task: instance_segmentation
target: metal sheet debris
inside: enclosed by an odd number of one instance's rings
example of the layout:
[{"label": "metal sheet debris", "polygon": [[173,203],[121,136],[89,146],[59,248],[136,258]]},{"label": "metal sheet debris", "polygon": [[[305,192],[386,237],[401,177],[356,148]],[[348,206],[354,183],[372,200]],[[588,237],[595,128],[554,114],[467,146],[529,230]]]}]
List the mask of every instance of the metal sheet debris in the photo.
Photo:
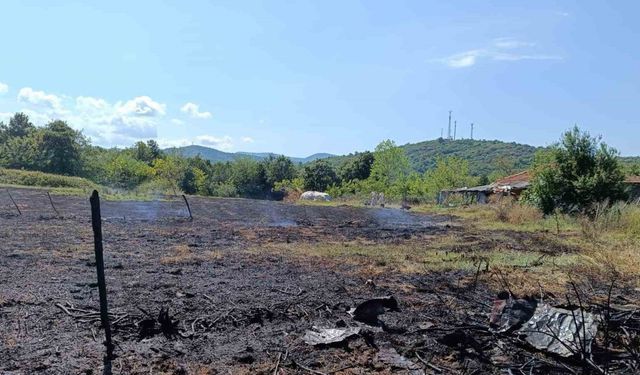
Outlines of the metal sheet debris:
[{"label": "metal sheet debris", "polygon": [[591,345],[597,333],[598,325],[596,318],[594,315],[583,310],[569,310],[553,307],[547,304],[540,304],[537,308],[532,318],[522,326],[518,333],[525,335],[525,340],[531,345],[540,350],[544,350],[565,357],[569,357],[581,353],[587,354],[591,352]]},{"label": "metal sheet debris", "polygon": [[324,328],[316,329],[316,331],[307,330],[303,338],[303,340],[310,345],[328,345],[342,342],[351,337],[359,334],[360,330],[360,327],[344,328]]},{"label": "metal sheet debris", "polygon": [[509,298],[507,299],[498,299],[494,301],[490,318],[491,331],[502,333],[515,329],[520,328],[520,326],[531,319],[538,303],[534,300]]},{"label": "metal sheet debris", "polygon": [[408,374],[415,375],[424,375],[424,372],[420,366],[403,356],[398,353],[395,349],[391,348],[383,348],[379,350],[377,356],[377,360],[390,366],[395,368],[408,370]]}]

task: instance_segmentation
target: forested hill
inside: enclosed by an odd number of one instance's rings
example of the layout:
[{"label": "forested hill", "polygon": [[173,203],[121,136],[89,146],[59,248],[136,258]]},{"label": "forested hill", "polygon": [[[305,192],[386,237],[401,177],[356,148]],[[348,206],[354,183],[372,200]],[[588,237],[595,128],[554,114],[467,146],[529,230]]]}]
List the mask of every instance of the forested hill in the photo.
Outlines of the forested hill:
[{"label": "forested hill", "polygon": [[[411,143],[400,146],[406,151],[415,171],[423,172],[433,167],[439,157],[455,156],[469,161],[471,174],[479,176],[488,175],[497,171],[504,172],[508,170],[514,173],[528,168],[532,164],[534,153],[541,148],[512,142],[504,142],[496,140],[472,140],[468,139],[456,140],[435,139],[416,143]],[[194,145],[177,148],[166,149],[167,152],[176,152],[186,157],[190,157],[198,155],[213,162],[231,161],[247,157],[256,160],[260,160],[275,154],[269,153],[229,153],[207,147]],[[338,168],[345,160],[352,158],[354,154],[335,156],[324,153],[318,153],[305,158],[289,158],[295,163],[300,163],[304,164],[319,159],[325,159]],[[621,157],[622,164],[630,164],[639,162],[638,157]]]},{"label": "forested hill", "polygon": [[538,148],[533,146],[515,143],[510,143],[494,140],[473,140],[469,139],[457,140],[450,140],[439,139],[411,144],[407,144],[403,146],[414,168],[419,171],[423,172],[435,166],[437,158],[454,156],[467,160],[470,165],[470,172],[475,175],[487,175],[499,168],[501,163],[508,163],[510,168],[516,171],[520,171],[529,167],[533,161],[533,157]]},{"label": "forested hill", "polygon": [[[453,156],[468,160],[471,174],[480,176],[487,175],[499,170],[520,171],[528,168],[532,163],[534,154],[539,148],[528,145],[498,141],[476,140],[465,139],[461,140],[454,140],[437,139],[416,143],[402,145],[410,160],[413,167],[416,171],[423,172],[433,167],[439,157],[449,157]],[[339,165],[346,159],[353,157],[353,153],[349,155],[334,157],[328,159],[333,165]]]},{"label": "forested hill", "polygon": [[[185,157],[194,157],[198,155],[204,159],[214,162],[221,162],[232,161],[243,158],[249,158],[255,160],[261,160],[271,156],[278,156],[277,154],[271,153],[261,153],[239,152],[233,153],[225,152],[212,148],[196,145],[173,148],[168,148],[163,151],[171,154],[175,153]],[[326,153],[317,153],[304,158],[294,157],[288,157],[293,163],[307,163],[319,159],[333,157],[334,155]]]}]

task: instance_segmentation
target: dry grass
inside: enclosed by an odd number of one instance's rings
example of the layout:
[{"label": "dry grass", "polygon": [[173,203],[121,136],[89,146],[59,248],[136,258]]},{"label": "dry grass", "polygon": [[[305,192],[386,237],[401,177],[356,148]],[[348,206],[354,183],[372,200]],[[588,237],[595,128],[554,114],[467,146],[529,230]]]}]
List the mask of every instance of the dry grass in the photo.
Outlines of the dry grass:
[{"label": "dry grass", "polygon": [[375,279],[378,275],[393,273],[419,274],[430,272],[444,272],[454,270],[464,270],[473,278],[478,271],[483,279],[501,288],[502,279],[496,275],[505,273],[514,285],[510,289],[530,292],[530,285],[539,290],[538,283],[544,284],[546,289],[560,290],[565,284],[568,278],[566,274],[573,266],[582,262],[582,256],[578,254],[561,254],[557,256],[550,256],[534,251],[517,251],[504,246],[499,241],[494,248],[482,248],[475,242],[456,234],[435,237],[424,243],[390,244],[364,244],[359,242],[314,244],[306,243],[284,244],[271,244],[250,250],[256,253],[269,253],[296,260],[302,263],[327,263],[331,265],[353,266],[351,271],[362,277]]},{"label": "dry grass", "polygon": [[220,259],[223,255],[218,251],[207,250],[203,251],[201,250],[197,252],[187,245],[181,244],[173,247],[171,251],[171,255],[164,256],[160,258],[160,263],[164,265],[189,264],[198,264],[206,261],[210,261]]},{"label": "dry grass", "polygon": [[510,197],[502,197],[497,199],[489,206],[495,210],[495,216],[498,221],[516,225],[521,225],[529,223],[535,223],[544,219],[543,213],[537,208],[526,204],[522,204]]}]

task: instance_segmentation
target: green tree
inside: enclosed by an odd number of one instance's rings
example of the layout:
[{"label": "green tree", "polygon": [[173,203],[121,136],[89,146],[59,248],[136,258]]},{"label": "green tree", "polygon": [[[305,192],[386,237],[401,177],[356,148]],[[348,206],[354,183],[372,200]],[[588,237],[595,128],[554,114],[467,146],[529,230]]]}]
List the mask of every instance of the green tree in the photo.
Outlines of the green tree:
[{"label": "green tree", "polygon": [[296,168],[292,161],[288,158],[282,155],[276,157],[270,156],[262,161],[264,169],[266,182],[272,189],[276,183],[285,180],[290,180],[296,177]]},{"label": "green tree", "polygon": [[339,168],[339,176],[342,181],[345,182],[356,180],[362,181],[369,178],[374,160],[374,154],[368,151],[364,152],[358,153],[352,158],[347,159]]},{"label": "green tree", "polygon": [[70,127],[66,122],[60,120],[56,120],[49,123],[41,130],[41,137],[39,137],[40,169],[45,172],[58,174],[71,175],[79,175],[82,170],[82,150],[88,143],[84,136],[79,132]]},{"label": "green tree", "polygon": [[186,161],[178,155],[169,155],[164,158],[155,159],[153,163],[153,168],[157,177],[163,182],[167,184],[173,191],[173,193],[177,195],[177,191],[183,178],[186,168]]},{"label": "green tree", "polygon": [[0,167],[16,169],[20,169],[37,170],[39,166],[39,143],[37,138],[33,133],[29,136],[23,137],[13,137],[8,139],[0,145]]},{"label": "green tree", "polygon": [[627,175],[637,176],[640,175],[640,163],[634,163],[626,166],[625,171]]},{"label": "green tree", "polygon": [[209,191],[206,182],[206,176],[205,172],[198,168],[192,166],[188,166],[184,172],[181,180],[180,181],[180,188],[184,193],[189,194],[193,194],[208,195]]},{"label": "green tree", "polygon": [[441,190],[454,188],[474,186],[479,183],[479,178],[470,175],[470,170],[468,161],[457,157],[449,157],[445,158],[438,158],[434,169],[425,172],[424,179],[426,187],[425,189],[427,196],[435,198]]},{"label": "green tree", "polygon": [[146,142],[139,141],[132,147],[133,155],[137,160],[142,161],[148,164],[148,165],[152,165],[154,160],[162,156],[162,152],[159,147],[155,140],[150,140]]},{"label": "green tree", "polygon": [[376,147],[374,155],[374,161],[371,168],[370,178],[372,181],[372,186],[378,190],[382,191],[386,194],[394,196],[405,195],[407,192],[407,179],[411,171],[410,163],[405,151],[390,140],[385,140]]},{"label": "green tree", "polygon": [[124,152],[120,152],[109,161],[106,167],[108,178],[108,183],[113,186],[126,189],[131,189],[137,187],[142,183],[151,179],[154,174],[154,170],[145,163],[135,159],[128,153]]},{"label": "green tree", "polygon": [[324,160],[317,160],[306,165],[303,170],[302,177],[304,181],[304,186],[306,190],[324,191],[332,185],[338,182],[338,179],[336,173],[331,164]]},{"label": "green tree", "polygon": [[611,203],[626,198],[624,186],[624,175],[622,167],[618,160],[618,152],[601,141],[601,137],[593,137],[582,131],[577,126],[563,134],[561,141],[547,153],[539,154],[534,169],[534,176],[530,190],[527,195],[527,199],[534,201],[545,213],[549,214],[557,208],[565,212],[578,212],[590,214],[594,203],[607,201]]},{"label": "green tree", "polygon": [[6,127],[7,134],[9,138],[16,137],[24,137],[28,135],[37,128],[31,123],[29,118],[25,113],[20,112],[13,115],[9,121],[8,127]]},{"label": "green tree", "polygon": [[0,145],[3,144],[8,141],[9,137],[8,128],[8,126],[4,124],[5,123],[0,121]]},{"label": "green tree", "polygon": [[269,191],[269,187],[266,181],[264,167],[262,164],[248,158],[242,158],[232,162],[231,178],[231,182],[238,194],[243,197],[254,198],[264,198]]}]

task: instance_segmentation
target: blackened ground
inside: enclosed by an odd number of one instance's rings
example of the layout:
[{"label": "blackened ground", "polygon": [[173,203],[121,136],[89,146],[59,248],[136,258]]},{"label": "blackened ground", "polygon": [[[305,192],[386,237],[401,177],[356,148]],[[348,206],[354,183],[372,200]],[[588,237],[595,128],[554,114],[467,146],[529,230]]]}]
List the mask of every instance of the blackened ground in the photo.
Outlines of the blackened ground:
[{"label": "blackened ground", "polygon": [[[182,200],[146,202],[103,202],[102,211],[108,296],[117,357],[112,363],[115,374],[138,374],[273,373],[277,365],[280,374],[313,373],[365,374],[370,373],[504,373],[509,369],[531,373],[566,373],[583,371],[579,363],[564,361],[562,365],[540,353],[534,353],[515,338],[495,336],[487,331],[487,315],[497,291],[474,279],[474,272],[452,271],[417,274],[388,273],[377,276],[373,285],[355,265],[259,252],[260,247],[278,243],[301,244],[358,242],[380,244],[423,243],[462,229],[448,217],[416,214],[390,209],[363,209],[348,207],[300,206],[272,202],[237,199],[210,199],[190,197],[194,220],[189,222]],[[10,374],[44,373],[49,374],[102,373],[103,335],[97,316],[98,299],[88,198],[53,196],[60,217],[55,215],[43,191],[14,189],[10,192],[22,211],[21,216],[4,196],[0,197],[0,372]],[[317,327],[356,326],[347,310],[370,298],[391,295],[400,300],[400,311],[389,311],[380,317],[384,327],[363,326],[360,335],[334,347],[312,347],[301,341],[305,331]],[[513,247],[521,240],[514,235]],[[540,240],[531,234],[526,240]]]}]

